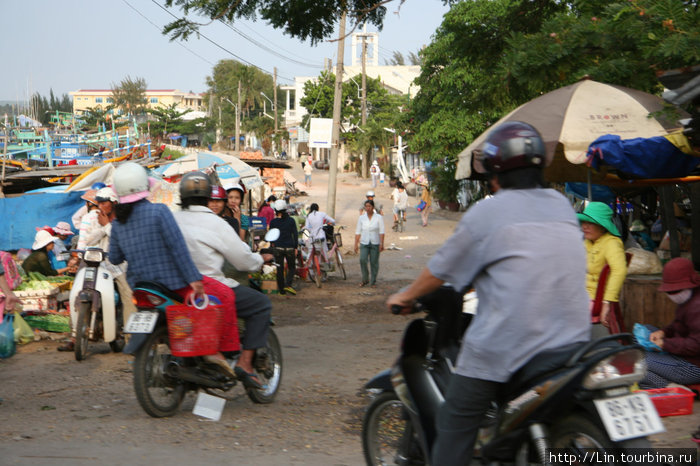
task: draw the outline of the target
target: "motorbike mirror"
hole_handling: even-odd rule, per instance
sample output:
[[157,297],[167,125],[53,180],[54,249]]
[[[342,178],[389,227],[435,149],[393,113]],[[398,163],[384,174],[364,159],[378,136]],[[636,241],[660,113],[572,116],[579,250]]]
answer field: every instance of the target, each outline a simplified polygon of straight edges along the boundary
[[276,228],[271,228],[265,235],[264,240],[270,242],[274,242],[278,240],[280,236],[280,230]]

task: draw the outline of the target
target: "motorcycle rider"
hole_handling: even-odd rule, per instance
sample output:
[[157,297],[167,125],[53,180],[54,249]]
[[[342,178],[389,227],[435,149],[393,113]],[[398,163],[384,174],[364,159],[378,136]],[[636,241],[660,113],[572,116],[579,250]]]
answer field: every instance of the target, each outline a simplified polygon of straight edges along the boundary
[[114,189],[120,201],[116,207],[110,242],[110,260],[115,266],[128,261],[127,280],[132,289],[138,281],[154,281],[172,290],[184,299],[190,294],[201,295],[205,293],[215,296],[226,310],[223,320],[223,332],[219,346],[220,353],[202,357],[206,362],[218,366],[222,372],[234,377],[234,373],[221,352],[238,351],[240,347],[236,314],[230,311],[235,307],[232,289],[214,279],[200,274],[191,257],[182,234],[167,205],[149,202],[146,198],[150,195],[151,182],[145,168],[133,162],[125,162],[114,171],[113,180]]
[[588,296],[585,290],[586,256],[576,215],[566,198],[552,189],[545,189],[543,170],[545,163],[545,146],[538,132],[530,125],[520,122],[506,122],[490,132],[479,159],[500,188],[495,195],[476,204],[465,213],[453,235],[431,259],[420,275],[408,288],[389,297],[386,306],[399,305],[406,311],[413,301],[449,282],[459,290],[472,283],[479,298],[477,313],[465,334],[455,369],[448,386],[445,402],[437,416],[437,438],[431,454],[434,465],[469,465],[480,424],[491,403],[513,374],[540,351],[589,340]]
[[267,296],[246,286],[240,286],[236,280],[225,277],[222,269],[225,259],[239,271],[252,271],[259,270],[263,263],[274,259],[271,254],[259,254],[251,252],[251,248],[238,237],[231,234],[226,222],[207,207],[211,191],[211,183],[207,175],[201,172],[196,171],[185,174],[180,182],[180,195],[182,211],[175,213],[175,219],[183,235],[194,262],[200,273],[213,278],[233,289],[235,296],[235,309],[238,317],[245,320],[246,330],[243,342],[243,349],[235,368],[236,375],[247,387],[262,388],[257,380],[252,363],[255,350],[266,345],[272,305]]
[[[117,194],[109,187],[103,187],[96,192],[95,197],[98,206],[98,210],[92,211],[89,215],[95,212],[94,219],[90,223],[88,228],[84,228],[81,237],[81,243],[84,248],[97,247],[108,253],[112,224],[115,217],[115,207],[118,202]],[[123,313],[123,324],[127,322],[131,314],[137,310],[132,300],[132,291],[127,282],[124,272],[124,268],[112,264],[108,257],[102,265],[111,273],[120,295]],[[74,333],[78,317],[76,302],[71,302],[70,308],[71,324]],[[68,343],[59,347],[58,351],[74,351],[75,338],[73,337]]]

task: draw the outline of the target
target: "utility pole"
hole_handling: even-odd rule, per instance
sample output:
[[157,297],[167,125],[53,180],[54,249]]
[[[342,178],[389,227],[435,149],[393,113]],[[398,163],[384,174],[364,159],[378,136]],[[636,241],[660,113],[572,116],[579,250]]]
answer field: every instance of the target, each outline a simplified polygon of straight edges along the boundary
[[341,111],[342,97],[342,84],[345,34],[346,14],[344,10],[340,18],[339,31],[339,38],[338,43],[335,87],[333,113],[333,120],[330,161],[328,190],[327,211],[331,217],[335,217],[336,187],[338,164],[338,157],[340,145],[339,140]]
[[237,100],[237,105],[235,111],[236,111],[235,126],[235,150],[238,156],[240,153],[240,121],[241,99],[241,84],[240,79],[238,83]]
[[[366,123],[366,52],[367,48],[366,39],[366,35],[362,35],[362,84],[361,107],[361,124],[363,127]],[[368,177],[368,160],[370,151],[369,148],[362,158],[362,177]]]
[[276,136],[278,130],[278,126],[277,103],[277,69],[278,68],[274,67],[273,82],[273,107],[272,109],[274,117],[274,131]]

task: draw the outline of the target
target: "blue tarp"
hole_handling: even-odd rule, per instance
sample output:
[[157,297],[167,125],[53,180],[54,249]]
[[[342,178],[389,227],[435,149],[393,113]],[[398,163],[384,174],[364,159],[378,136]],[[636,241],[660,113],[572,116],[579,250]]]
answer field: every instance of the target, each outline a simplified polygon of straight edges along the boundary
[[67,193],[49,193],[27,194],[17,197],[0,199],[0,250],[13,251],[22,248],[31,248],[36,232],[36,227],[41,227],[45,225],[54,226],[60,221],[67,221],[70,225],[72,215],[85,203],[81,198],[84,192],[79,191]]
[[[591,189],[592,198],[591,201],[596,201],[611,204],[616,201],[616,196],[610,188],[602,185],[592,184]],[[565,191],[579,199],[586,200],[588,199],[588,187],[587,183],[581,183],[567,182],[565,185]]]
[[700,164],[700,157],[694,157],[683,152],[665,137],[661,136],[649,138],[638,138],[623,140],[618,136],[609,134],[600,137],[590,144],[588,150],[588,156],[592,167],[597,171],[602,164],[610,165],[624,174],[642,178],[673,178],[686,176]]

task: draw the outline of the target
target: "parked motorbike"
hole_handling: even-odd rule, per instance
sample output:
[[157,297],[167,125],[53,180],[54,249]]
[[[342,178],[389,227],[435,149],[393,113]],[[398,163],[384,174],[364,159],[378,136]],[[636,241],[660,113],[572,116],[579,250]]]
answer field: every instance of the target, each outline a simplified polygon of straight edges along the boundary
[[[575,454],[577,464],[586,464],[585,454],[592,465],[592,453],[616,463],[605,453],[644,449],[650,452],[650,443],[645,436],[665,430],[646,392],[632,392],[631,387],[645,375],[646,367],[643,353],[638,345],[622,346],[617,340],[632,343],[632,335],[617,334],[587,343],[579,343],[538,354],[513,376],[501,398],[493,405],[481,427],[473,457],[484,464],[550,464],[562,461],[551,456],[552,452]],[[418,301],[413,310],[428,312],[424,318],[413,320],[406,328],[401,346],[402,352],[393,368],[379,373],[364,386],[374,396],[364,415],[362,433],[364,455],[367,465],[430,465],[430,457],[436,436],[436,416],[441,405],[460,345],[460,340],[471,319],[471,315],[462,313],[462,296],[451,288],[444,287]]]
[[[238,380],[223,373],[219,367],[206,362],[202,357],[177,357],[171,354],[165,307],[182,303],[182,297],[156,282],[139,282],[134,286],[133,293],[138,311],[131,316],[124,330],[132,335],[123,353],[135,355],[133,370],[135,392],[140,405],[151,417],[167,417],[175,414],[187,392],[202,390],[214,396],[221,396],[237,385]],[[257,350],[253,359],[253,367],[263,389],[247,388],[247,395],[255,403],[267,404],[273,401],[280,387],[283,363],[281,346],[274,330],[270,327],[266,346]],[[238,320],[241,337],[245,331],[244,321]],[[275,233],[279,236],[279,230],[273,228],[268,238],[273,238]]]
[[73,333],[75,340],[74,351],[76,360],[80,361],[86,358],[89,343],[103,340],[108,343],[113,352],[120,352],[124,348],[125,340],[122,330],[123,326],[123,309],[119,294],[114,285],[114,278],[112,274],[105,266],[106,252],[96,247],[77,252],[85,264],[76,274],[70,294],[71,318],[75,323]]

